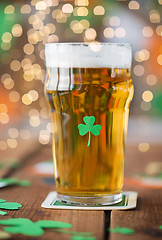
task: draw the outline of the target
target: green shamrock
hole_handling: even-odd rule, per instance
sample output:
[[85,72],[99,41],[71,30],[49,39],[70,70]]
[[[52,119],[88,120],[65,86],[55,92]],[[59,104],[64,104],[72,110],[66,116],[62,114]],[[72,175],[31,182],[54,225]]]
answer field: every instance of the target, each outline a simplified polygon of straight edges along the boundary
[[0,187],[4,187],[10,185],[15,185],[22,186],[27,187],[25,186],[30,186],[30,181],[26,180],[20,180],[16,178],[0,178]]
[[126,234],[124,235],[134,234],[134,230],[129,228],[127,228],[123,227],[125,228],[121,227],[117,226],[117,227],[113,229],[114,228],[111,228],[107,229],[111,232],[115,233]]
[[[22,205],[18,203],[14,202],[6,202],[6,200],[0,199],[0,209],[15,210],[20,209],[18,208],[22,207]],[[0,210],[0,215],[5,215],[6,213],[7,212],[1,211]]]
[[94,125],[95,121],[95,117],[93,116],[86,116],[83,118],[83,122],[84,120],[85,124],[80,124],[78,125],[79,133],[82,137],[83,136],[89,132],[89,137],[87,146],[90,146],[91,134],[91,133],[96,136],[98,136],[100,134],[101,126],[102,125],[96,124],[98,125]]
[[11,227],[4,227],[4,229],[5,231],[10,233],[21,234],[29,236],[39,236],[44,234],[44,232],[43,228],[57,228],[55,229],[62,228],[70,228],[73,226],[70,224],[66,223],[57,221],[47,220],[41,220],[36,222],[32,222],[32,221],[26,218],[14,218],[12,219],[4,220],[0,220],[0,224],[4,225],[8,225]]

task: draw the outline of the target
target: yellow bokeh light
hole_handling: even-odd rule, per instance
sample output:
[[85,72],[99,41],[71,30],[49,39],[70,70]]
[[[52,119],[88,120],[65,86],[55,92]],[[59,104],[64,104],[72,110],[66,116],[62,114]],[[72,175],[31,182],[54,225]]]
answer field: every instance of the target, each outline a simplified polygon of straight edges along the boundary
[[153,31],[151,27],[147,26],[145,26],[142,31],[143,36],[146,37],[152,37],[153,33]]
[[19,24],[15,24],[14,26],[13,24],[12,31],[12,35],[15,37],[20,37],[22,35],[23,31],[22,26]]
[[148,50],[144,49],[140,51],[137,51],[135,54],[135,60],[138,62],[140,62],[148,60],[150,58],[150,54]]
[[80,24],[84,27],[82,28],[86,29],[90,27],[90,24],[88,20],[84,19],[83,18],[80,22]]
[[8,131],[8,135],[12,138],[17,138],[19,134],[19,131],[15,128],[9,128]]
[[157,77],[155,75],[151,74],[149,74],[146,79],[147,84],[151,86],[155,85],[157,82]]
[[34,75],[32,71],[28,70],[24,72],[23,77],[25,80],[25,81],[30,82],[34,79]]
[[11,47],[11,43],[9,42],[5,43],[7,42],[2,42],[1,44],[1,48],[6,51],[10,49]]
[[52,12],[52,17],[55,18],[58,23],[65,23],[67,21],[67,17],[66,14],[61,11],[62,10],[57,9]]
[[59,2],[58,0],[44,0],[44,2],[45,2],[47,6],[51,7],[52,6],[56,6],[60,3]]
[[33,24],[33,28],[36,29],[42,29],[44,25],[42,20],[38,19],[35,19],[32,24]]
[[39,37],[38,32],[34,32],[36,33],[32,33],[28,35],[28,42],[32,44],[34,44],[38,43],[39,39]]
[[20,134],[21,138],[26,140],[30,138],[31,136],[31,134],[29,130],[27,129],[22,129],[20,132]]
[[143,111],[149,111],[151,108],[151,103],[149,102],[142,101],[140,105],[140,106]]
[[10,78],[12,77],[8,74],[6,73],[2,75],[1,78],[1,82],[4,83],[4,81],[6,78]]
[[88,14],[88,9],[85,7],[76,7],[74,10],[73,14],[75,15],[73,16],[87,16]]
[[93,11],[95,15],[104,15],[105,14],[105,10],[103,6],[96,6]]
[[30,59],[26,58],[24,58],[21,62],[22,69],[23,67],[24,69],[26,65],[30,65],[30,68],[32,63]]
[[141,65],[136,65],[134,68],[134,74],[137,76],[142,76],[143,75],[145,71],[143,66]]
[[39,97],[38,92],[34,90],[30,90],[28,94],[31,98],[33,100],[31,101],[36,101],[38,98]]
[[1,113],[0,116],[0,122],[3,124],[7,124],[9,121],[9,117],[7,113]]
[[[39,16],[35,14],[33,15],[32,15],[28,18],[28,22],[31,24],[34,24],[32,23],[36,20],[39,20]],[[31,29],[27,31],[30,33],[28,34],[33,33],[33,29]],[[32,32],[31,33],[31,31],[32,31]]]
[[126,32],[124,28],[120,27],[118,28],[116,28],[115,33],[116,37],[119,38],[124,38],[126,34]]
[[20,10],[21,13],[24,14],[29,14],[31,11],[31,6],[27,4],[26,4],[22,6]]
[[115,33],[114,34],[114,30],[112,28],[108,27],[107,29],[106,27],[103,33],[106,38],[113,38]]
[[160,15],[158,11],[156,10],[151,10],[149,13],[150,18],[150,22],[155,23],[159,23],[160,21]]
[[30,125],[33,127],[38,127],[40,124],[40,118],[37,116],[32,116],[30,119]]
[[139,151],[143,152],[147,152],[149,150],[150,146],[148,143],[141,143],[138,145]]
[[47,6],[45,2],[43,1],[38,1],[35,6],[36,8],[36,10],[46,10]]
[[7,145],[5,141],[0,141],[0,150],[6,150],[7,149]]
[[109,21],[111,26],[119,26],[120,24],[120,18],[116,16],[114,16],[110,18]]
[[11,102],[18,102],[20,98],[20,97],[19,93],[15,91],[11,91],[9,94],[9,98]]
[[72,13],[73,11],[73,6],[71,4],[67,3],[68,4],[64,4],[62,8],[62,12],[65,13]]
[[6,104],[5,104],[0,104],[0,114],[3,113],[7,113],[7,109],[8,111],[7,106]]
[[74,33],[79,34],[83,32],[84,31],[84,27],[79,21],[75,20],[71,22],[70,25],[70,26]]
[[36,13],[36,17],[37,15],[40,20],[45,20],[46,16],[46,15],[43,11],[39,11]]
[[16,148],[18,144],[16,139],[8,139],[7,142],[8,146],[13,149]]
[[22,102],[26,105],[30,105],[32,103],[32,99],[30,95],[26,94],[25,93],[22,97]]
[[6,14],[13,14],[15,10],[14,6],[13,5],[9,5],[5,7],[4,12]]
[[49,123],[48,122],[47,127],[48,132],[53,133],[57,132],[56,131],[56,129],[57,127],[55,123]]
[[42,37],[47,36],[51,33],[49,32],[51,32],[49,27],[48,26],[45,26],[39,31],[40,37],[44,36]]
[[3,81],[3,83],[5,88],[8,89],[12,89],[14,86],[14,81],[9,77],[7,78]]
[[85,36],[87,40],[91,41],[95,39],[97,35],[96,31],[94,31],[96,30],[92,28],[88,28],[85,32]]
[[57,35],[53,34],[54,35],[50,35],[47,39],[47,43],[52,43],[60,41],[59,40]]
[[40,115],[38,110],[36,109],[31,109],[29,112],[29,116],[31,117],[35,116],[39,117]]
[[42,144],[48,144],[50,140],[50,133],[46,130],[41,130],[39,136],[39,142]]
[[40,112],[42,118],[47,119],[49,118],[49,110],[45,107],[43,107]]
[[34,6],[39,2],[42,0],[31,0],[31,5]]
[[162,36],[162,25],[158,25],[160,26],[157,26],[156,31],[157,35]]
[[12,39],[12,37],[11,33],[7,32],[5,32],[2,36],[2,41],[6,43],[9,43]]
[[19,71],[21,67],[21,65],[19,61],[17,60],[13,60],[10,64],[10,68],[14,71]]
[[23,49],[26,54],[29,55],[33,53],[34,51],[34,46],[31,44],[27,44],[25,45],[24,45]]
[[157,61],[159,65],[162,65],[162,54],[161,54],[157,57]]
[[80,6],[88,6],[89,4],[89,0],[75,0],[75,5]]
[[140,8],[140,4],[136,1],[130,1],[128,5],[129,9],[134,10],[138,10]]
[[56,30],[56,28],[54,24],[50,23],[46,25],[50,31],[50,33],[54,33]]
[[147,90],[145,91],[144,91],[142,95],[142,99],[146,102],[148,102],[152,101],[153,97],[153,93],[151,91]]

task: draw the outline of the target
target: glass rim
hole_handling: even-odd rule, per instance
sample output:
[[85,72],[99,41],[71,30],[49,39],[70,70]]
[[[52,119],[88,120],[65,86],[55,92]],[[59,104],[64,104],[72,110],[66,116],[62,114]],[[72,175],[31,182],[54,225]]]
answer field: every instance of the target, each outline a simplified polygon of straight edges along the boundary
[[77,46],[75,45],[85,46],[96,45],[107,46],[105,45],[114,46],[119,46],[128,47],[132,47],[132,44],[125,42],[121,43],[109,42],[59,42],[57,43],[46,43],[45,46],[54,45],[67,45],[72,46],[70,45]]

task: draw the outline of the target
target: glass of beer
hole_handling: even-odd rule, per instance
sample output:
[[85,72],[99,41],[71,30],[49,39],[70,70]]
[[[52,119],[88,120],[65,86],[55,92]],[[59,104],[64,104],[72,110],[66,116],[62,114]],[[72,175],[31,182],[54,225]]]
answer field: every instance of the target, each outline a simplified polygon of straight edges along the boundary
[[51,120],[55,128],[52,138],[53,157],[54,165],[54,172],[58,199],[69,204],[90,205],[108,205],[117,203],[122,200],[122,192],[124,169],[124,153],[127,130],[129,110],[129,106],[133,96],[133,87],[131,77],[131,66],[132,52],[130,44],[104,43],[50,43],[45,46],[45,52],[47,72],[45,86],[45,90],[51,113]]

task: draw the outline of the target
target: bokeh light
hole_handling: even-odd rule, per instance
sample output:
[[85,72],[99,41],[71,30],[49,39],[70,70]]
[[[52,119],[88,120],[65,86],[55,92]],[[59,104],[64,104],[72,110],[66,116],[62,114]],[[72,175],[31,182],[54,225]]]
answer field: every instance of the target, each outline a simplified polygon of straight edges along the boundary
[[150,91],[148,90],[143,92],[142,97],[145,102],[148,102],[152,101],[153,97],[153,93]]
[[139,147],[139,151],[143,152],[147,152],[148,151],[150,147],[149,143],[141,143],[137,146]]
[[12,35],[15,37],[20,37],[22,35],[23,31],[22,26],[19,24],[15,24],[14,26],[13,24],[12,31]]
[[93,11],[95,15],[104,15],[105,14],[105,10],[103,6],[96,6]]
[[4,12],[6,14],[13,14],[15,11],[15,9],[13,5],[9,5],[5,7]]

